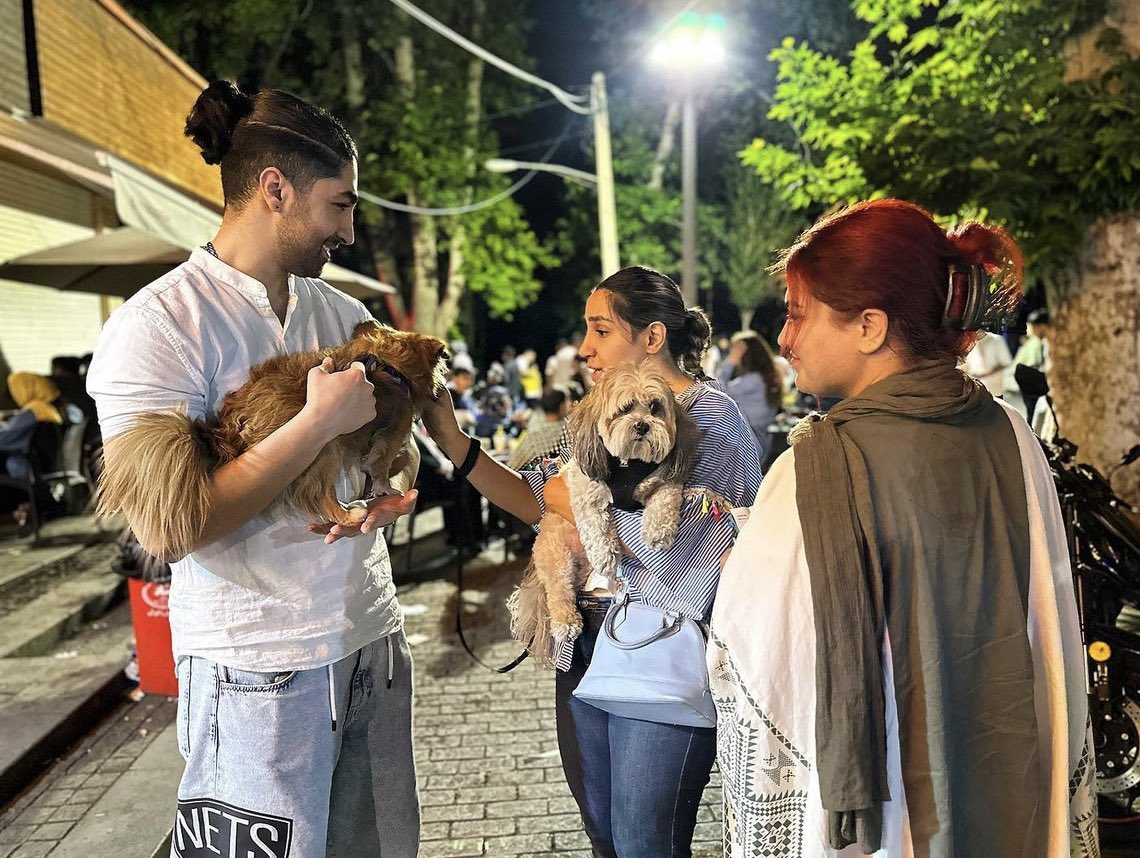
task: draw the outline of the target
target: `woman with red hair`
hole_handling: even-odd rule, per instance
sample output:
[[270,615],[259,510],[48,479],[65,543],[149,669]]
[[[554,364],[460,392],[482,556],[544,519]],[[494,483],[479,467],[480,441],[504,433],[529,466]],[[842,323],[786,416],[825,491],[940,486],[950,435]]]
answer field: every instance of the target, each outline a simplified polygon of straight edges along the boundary
[[726,838],[732,858],[881,854],[892,856],[1059,856],[1097,854],[1083,652],[1062,521],[1048,465],[1025,420],[956,368],[984,325],[1015,307],[1021,291],[1021,258],[1015,241],[1001,229],[970,221],[947,233],[921,207],[891,199],[860,203],[823,220],[804,233],[776,267],[786,274],[788,318],[778,341],[804,393],[842,398],[825,416],[804,420],[767,476],[723,572],[713,615],[708,664],[718,711],[718,756],[724,786]]

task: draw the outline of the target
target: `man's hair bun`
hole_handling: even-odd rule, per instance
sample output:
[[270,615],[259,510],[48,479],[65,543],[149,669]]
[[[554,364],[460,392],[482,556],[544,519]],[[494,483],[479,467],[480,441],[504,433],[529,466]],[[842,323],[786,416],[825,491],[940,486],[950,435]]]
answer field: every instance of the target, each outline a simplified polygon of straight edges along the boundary
[[184,132],[198,147],[206,164],[219,164],[230,149],[231,141],[238,123],[253,110],[253,99],[244,93],[232,81],[220,80],[211,83],[198,97],[186,121]]

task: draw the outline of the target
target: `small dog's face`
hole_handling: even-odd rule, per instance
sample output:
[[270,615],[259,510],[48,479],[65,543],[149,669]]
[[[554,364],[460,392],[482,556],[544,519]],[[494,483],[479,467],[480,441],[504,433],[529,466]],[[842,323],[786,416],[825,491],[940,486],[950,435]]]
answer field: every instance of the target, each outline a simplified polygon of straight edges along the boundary
[[636,459],[659,464],[653,475],[664,482],[685,481],[695,461],[697,433],[693,420],[677,402],[664,376],[657,370],[644,363],[638,366],[624,364],[607,369],[598,385],[575,407],[569,419],[569,430],[575,459],[584,474],[591,480],[609,480],[609,455],[624,460]]
[[636,459],[657,464],[665,460],[674,446],[676,431],[676,400],[663,375],[647,366],[620,365],[607,371],[591,395],[601,400],[595,411],[597,431],[607,451],[620,460]]
[[399,393],[410,398],[414,412],[419,412],[440,393],[445,384],[446,344],[438,338],[413,332],[400,331],[371,320],[357,324],[353,332],[351,360],[364,361],[370,380],[376,385],[378,394],[383,391]]

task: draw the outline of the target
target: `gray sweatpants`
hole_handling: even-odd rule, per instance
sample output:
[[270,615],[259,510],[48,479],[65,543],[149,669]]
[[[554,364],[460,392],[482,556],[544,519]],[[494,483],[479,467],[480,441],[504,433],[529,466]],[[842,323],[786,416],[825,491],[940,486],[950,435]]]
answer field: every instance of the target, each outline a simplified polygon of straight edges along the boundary
[[420,821],[412,746],[412,663],[403,630],[377,641],[326,668],[282,673],[264,673],[236,670],[199,657],[184,657],[177,665],[179,696],[177,723],[179,749],[187,763],[180,785],[171,854],[176,858],[239,856],[246,858],[414,858],[418,850]]

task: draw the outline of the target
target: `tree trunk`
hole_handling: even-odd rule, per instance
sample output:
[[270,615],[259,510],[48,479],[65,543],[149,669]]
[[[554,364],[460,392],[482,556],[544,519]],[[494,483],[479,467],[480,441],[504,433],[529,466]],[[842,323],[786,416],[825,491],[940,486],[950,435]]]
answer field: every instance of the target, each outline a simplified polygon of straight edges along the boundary
[[[467,281],[464,266],[464,256],[467,234],[465,223],[461,214],[453,222],[449,238],[448,277],[437,320],[440,330],[433,332],[444,337],[458,317],[460,300],[465,290]],[[465,200],[469,203],[473,198],[472,191],[476,167],[475,160],[482,114],[481,90],[484,70],[484,61],[472,56],[468,63],[467,76],[465,118],[465,133],[466,141],[463,154],[468,184]],[[486,0],[472,0],[471,40],[480,44],[483,37],[486,14]]]
[[[1051,323],[1049,337],[1052,365],[1049,380],[1062,434],[1080,446],[1080,457],[1103,471],[1118,461],[1121,455],[1140,439],[1140,211],[1124,211],[1098,220],[1089,230],[1072,279],[1063,290],[1053,289],[1049,297]],[[1104,25],[1112,26],[1122,35],[1122,48],[1133,60],[1140,55],[1140,0],[1113,0],[1103,25],[1094,26],[1088,33],[1070,40],[1065,46],[1066,82],[1085,80],[1100,73],[1108,59],[1096,47]],[[1115,473],[1113,487],[1133,505],[1140,503],[1140,465],[1134,464]]]
[[340,25],[341,45],[345,75],[344,86],[346,103],[348,108],[350,129],[355,135],[360,132],[360,120],[365,102],[365,79],[362,50],[355,10],[355,0],[337,0]]
[[740,310],[740,317],[741,325],[739,330],[743,331],[747,331],[751,329],[751,325],[755,312],[755,307],[750,307],[746,309]]
[[656,190],[662,189],[665,166],[675,146],[676,130],[681,117],[680,102],[676,100],[669,103],[663,124],[658,146],[655,155],[650,179],[647,186],[651,189]]
[[[1051,300],[1049,343],[1052,366],[1049,379],[1062,434],[1080,446],[1080,458],[1103,470],[1115,463],[1128,448],[1140,441],[1140,212],[1132,211],[1103,218],[1091,228],[1079,260],[1075,282],[1060,296]],[[1113,487],[1132,504],[1140,503],[1140,464],[1119,470],[1113,479]]]
[[[412,303],[408,321],[418,331],[435,334],[439,328],[437,318],[439,306],[438,235],[436,221],[433,217],[410,214],[411,243],[413,252]],[[415,63],[413,42],[409,35],[399,37],[395,53],[397,79],[404,98],[413,98],[415,91]],[[409,205],[419,205],[420,201],[416,189],[410,188],[406,194]]]
[[[350,132],[358,139],[363,126],[363,114],[366,103],[365,92],[366,80],[359,22],[353,0],[337,0],[340,28],[340,43],[344,70],[346,112],[343,118]],[[399,287],[396,275],[398,270],[390,253],[386,247],[386,220],[390,217],[386,210],[376,208],[368,212],[368,216],[359,217],[358,232],[364,232],[364,244],[369,254],[375,276],[380,280]],[[398,327],[407,327],[409,320],[399,295],[392,300],[385,299],[393,322]]]

